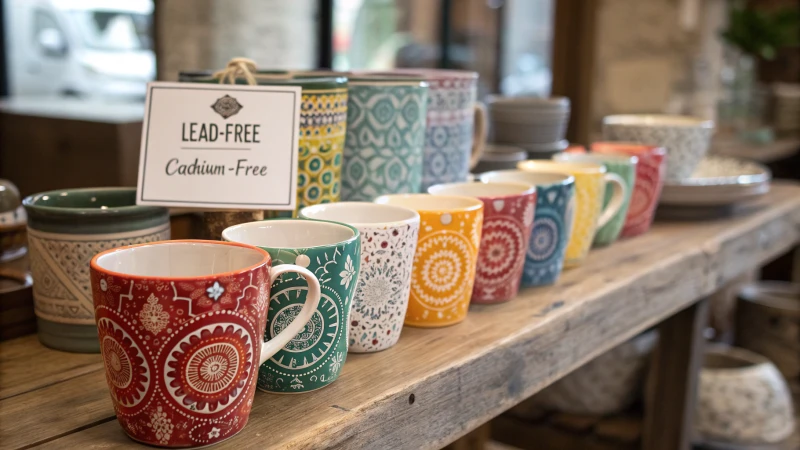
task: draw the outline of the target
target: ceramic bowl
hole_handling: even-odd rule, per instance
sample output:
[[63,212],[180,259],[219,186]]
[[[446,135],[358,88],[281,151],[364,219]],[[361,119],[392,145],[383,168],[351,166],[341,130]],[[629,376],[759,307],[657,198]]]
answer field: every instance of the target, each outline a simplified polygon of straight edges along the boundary
[[574,414],[605,415],[623,412],[641,396],[649,357],[658,339],[658,332],[650,330],[610,350],[584,365],[534,396],[535,403],[546,409]]
[[711,138],[714,130],[714,121],[685,116],[655,115],[613,115],[603,118],[603,134],[604,140],[634,142],[663,146],[667,149],[667,164],[665,180],[678,181],[689,178],[697,166],[709,150]]
[[773,363],[763,356],[740,348],[712,347],[707,352],[699,377],[695,418],[695,429],[701,438],[716,441],[723,441],[735,444],[774,444],[782,441],[793,433],[795,425],[791,394],[785,380]]
[[[665,181],[661,195],[660,205],[679,206],[725,206],[748,200],[763,195],[769,191],[771,176],[771,172],[764,166],[755,162],[720,156],[708,156],[702,160],[690,176],[680,181]],[[669,164],[669,153],[667,159]]]
[[0,179],[0,262],[10,261],[21,257],[27,252],[26,239],[26,230],[27,216],[25,211],[21,204],[20,195],[15,185],[9,181],[4,179]]
[[509,169],[514,169],[518,162],[528,159],[525,149],[520,147],[496,144],[487,144],[484,152],[478,164],[472,169],[472,173],[477,174],[490,171]]

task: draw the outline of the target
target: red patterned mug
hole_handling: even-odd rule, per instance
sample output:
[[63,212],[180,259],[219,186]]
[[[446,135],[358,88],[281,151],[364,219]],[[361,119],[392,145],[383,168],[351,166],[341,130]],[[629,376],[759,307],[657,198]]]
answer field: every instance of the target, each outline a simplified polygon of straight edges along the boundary
[[651,226],[659,199],[664,180],[666,169],[666,148],[657,146],[636,143],[614,142],[596,142],[591,145],[592,151],[597,153],[630,155],[638,157],[638,163],[636,169],[636,179],[625,223],[620,237],[631,237],[645,233]]
[[484,202],[484,216],[471,303],[498,303],[510,300],[517,295],[520,286],[525,260],[526,251],[533,228],[537,195],[535,186],[521,182],[508,182],[486,183],[472,182],[474,183],[452,183],[435,185],[428,188],[429,194],[474,197]]
[[[117,248],[95,255],[90,264],[95,314],[108,385],[118,420],[127,434],[136,441],[164,447],[189,447],[213,444],[233,436],[245,426],[252,405],[259,366],[288,343],[312,318],[320,300],[320,284],[309,270],[293,265],[272,266],[267,251],[241,244],[206,241],[165,241]],[[263,344],[272,280],[285,272],[298,272],[309,284],[309,295],[299,315],[273,339]]]

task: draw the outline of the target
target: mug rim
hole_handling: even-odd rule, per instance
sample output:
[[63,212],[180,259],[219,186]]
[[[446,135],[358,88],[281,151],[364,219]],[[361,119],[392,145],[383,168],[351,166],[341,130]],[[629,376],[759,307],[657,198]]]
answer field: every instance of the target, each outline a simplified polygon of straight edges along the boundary
[[441,183],[430,186],[427,189],[428,194],[439,197],[446,196],[463,196],[481,199],[491,200],[500,199],[510,199],[529,195],[536,194],[536,185],[528,183],[515,181],[504,181],[490,183],[494,185],[503,185],[507,187],[513,187],[521,189],[521,192],[493,195],[487,195],[451,194],[438,194],[431,191],[438,189],[457,188],[465,186],[479,186],[489,184],[478,181],[470,181],[466,182]]
[[[98,188],[85,188],[50,190],[30,195],[22,199],[22,204],[29,213],[62,217],[72,217],[76,215],[91,217],[114,217],[145,214],[155,214],[167,212],[167,208],[157,206],[141,205],[135,204],[136,188],[132,187],[100,187]],[[103,208],[73,207],[54,206],[37,204],[40,200],[46,201],[45,197],[60,197],[64,194],[119,193],[130,193],[134,193],[134,204],[123,206]]]
[[484,183],[504,182],[506,181],[492,181],[488,176],[492,174],[507,174],[518,173],[533,176],[541,175],[552,176],[557,176],[563,178],[559,181],[545,184],[536,184],[535,187],[542,186],[543,188],[555,186],[567,186],[575,183],[575,179],[573,175],[567,173],[555,171],[550,172],[546,171],[539,171],[535,172],[516,169],[503,169],[502,170],[488,171],[477,176],[479,181]]
[[584,162],[583,160],[590,162],[598,161],[605,164],[605,160],[620,162],[626,162],[635,167],[638,163],[638,157],[634,155],[611,153],[597,153],[593,152],[577,153],[570,153],[564,152],[552,156],[550,160],[558,162]]
[[[594,152],[606,154],[629,154],[636,153],[636,155],[645,154],[666,155],[667,152],[666,147],[660,145],[648,143],[643,143],[632,141],[597,141],[591,143],[590,148],[591,152]],[[630,153],[622,150],[616,150],[620,153],[601,150],[595,150],[594,146],[597,144],[602,146],[615,147],[621,147],[630,149]]]
[[[180,239],[178,240],[168,240],[122,246],[104,251],[97,254],[90,260],[90,268],[95,271],[105,273],[110,275],[128,279],[143,280],[161,280],[184,281],[186,282],[206,280],[210,278],[219,278],[237,275],[250,272],[264,265],[271,266],[271,258],[268,252],[255,246],[236,242],[192,239]],[[262,258],[258,263],[240,269],[204,275],[190,276],[148,276],[123,273],[108,269],[99,266],[98,261],[101,257],[118,252],[126,252],[136,248],[150,246],[150,247],[166,245],[185,245],[188,244],[202,244],[212,246],[223,246],[238,247],[254,251],[261,254]]]
[[[529,160],[518,162],[517,167],[520,170],[532,172],[537,172],[541,170],[535,166],[539,165],[544,166],[541,171],[550,172],[554,171],[558,172],[557,167],[558,165],[571,166],[577,172],[590,175],[595,174],[603,174],[608,171],[603,163],[591,162],[563,161],[545,160]],[[566,167],[561,170],[567,170]]]
[[[304,220],[328,221],[352,226],[356,228],[361,227],[371,227],[378,226],[399,227],[416,223],[420,223],[421,218],[418,212],[409,208],[395,205],[374,203],[375,202],[363,202],[347,201],[345,202],[338,202],[314,205],[308,206],[301,209],[298,214],[298,217],[302,216]],[[306,211],[323,210],[327,208],[338,209],[345,209],[356,204],[358,207],[373,208],[411,213],[411,217],[402,220],[388,221],[362,222],[356,222],[348,223],[310,217],[305,214]]]
[[[259,221],[255,221],[234,225],[224,229],[221,234],[221,238],[226,242],[231,242],[240,243],[247,246],[253,246],[263,250],[266,248],[277,250],[286,250],[303,248],[307,250],[331,247],[344,244],[348,244],[360,239],[360,233],[357,228],[345,223],[328,220],[314,219],[286,218],[273,218]],[[328,225],[335,225],[347,228],[353,232],[353,236],[343,240],[334,243],[300,247],[285,247],[263,246],[242,243],[237,241],[229,240],[225,237],[229,230],[251,228],[263,223],[286,222],[291,221],[303,223],[310,221],[324,223]]]
[[394,68],[383,70],[356,70],[351,72],[358,74],[370,74],[368,73],[408,76],[420,76],[426,80],[443,80],[450,79],[477,80],[479,76],[478,72],[469,70],[431,68],[430,68]]
[[654,114],[617,114],[605,116],[602,120],[602,125],[616,125],[634,127],[664,127],[687,128],[693,128],[714,129],[714,121],[709,119],[704,119],[699,117],[684,115]]
[[[483,206],[483,202],[474,197],[450,195],[437,195],[435,197],[441,200],[451,200],[466,201],[471,204],[469,206],[431,209],[414,209],[419,213],[432,213],[437,214],[467,212],[472,212],[480,210]],[[424,193],[418,193],[410,194],[388,194],[377,197],[373,202],[380,204],[384,204],[394,198],[410,199],[424,197],[434,197],[430,194]]]

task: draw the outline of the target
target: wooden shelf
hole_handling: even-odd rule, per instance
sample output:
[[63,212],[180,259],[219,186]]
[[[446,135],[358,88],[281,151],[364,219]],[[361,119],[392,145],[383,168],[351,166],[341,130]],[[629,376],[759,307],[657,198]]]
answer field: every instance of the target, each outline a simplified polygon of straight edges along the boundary
[[[405,329],[397,347],[369,355],[349,355],[341,378],[326,389],[302,395],[273,395],[257,392],[248,426],[240,434],[214,448],[290,448],[295,449],[348,448],[440,448],[511,407],[601,353],[699,301],[735,277],[792,248],[800,237],[800,184],[776,183],[770,193],[747,207],[737,217],[710,221],[659,223],[648,234],[593,251],[581,267],[566,271],[556,286],[524,290],[516,300],[500,305],[472,307],[465,323],[442,329]],[[119,448],[139,446],[127,438],[114,418],[99,355],[75,355],[43,349],[33,336],[0,343],[0,448]]]

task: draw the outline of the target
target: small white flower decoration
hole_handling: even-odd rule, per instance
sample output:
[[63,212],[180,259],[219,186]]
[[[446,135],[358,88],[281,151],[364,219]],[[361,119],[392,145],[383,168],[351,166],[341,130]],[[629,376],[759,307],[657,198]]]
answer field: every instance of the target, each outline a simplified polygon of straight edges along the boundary
[[101,279],[100,282],[100,287],[103,292],[106,292],[108,288],[107,282],[105,279]]
[[208,288],[207,290],[208,296],[214,300],[215,301],[217,301],[222,294],[223,294],[225,290],[219,283],[215,281],[214,285]]
[[208,434],[208,438],[211,439],[216,438],[220,436],[220,429],[216,428],[217,427],[212,427],[211,431]]
[[350,255],[347,255],[345,266],[344,270],[340,272],[339,276],[343,278],[340,282],[340,285],[345,285],[346,288],[349,288],[349,284],[353,279],[355,274],[355,270],[352,259],[351,259]]

